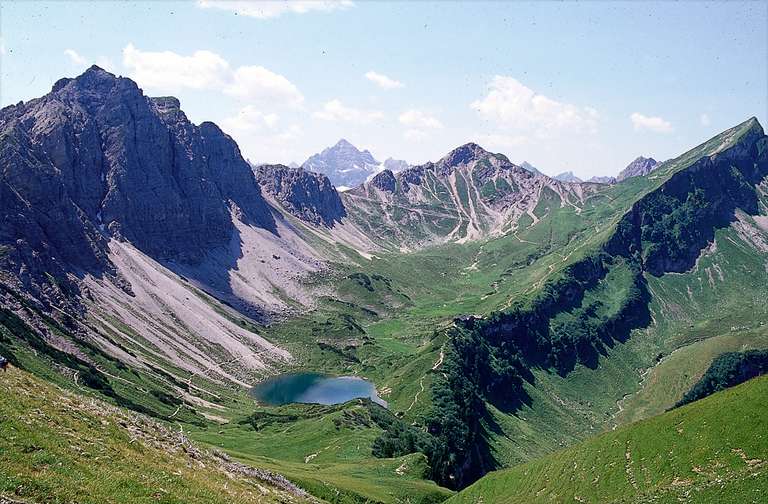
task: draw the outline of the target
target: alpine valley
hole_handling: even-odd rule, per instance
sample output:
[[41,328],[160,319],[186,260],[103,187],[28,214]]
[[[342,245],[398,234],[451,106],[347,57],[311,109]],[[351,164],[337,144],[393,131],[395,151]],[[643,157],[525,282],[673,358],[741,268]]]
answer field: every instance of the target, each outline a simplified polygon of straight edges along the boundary
[[[212,122],[190,123],[175,97],[147,97],[134,81],[93,66],[77,77],[58,80],[47,95],[0,110],[0,354],[12,364],[0,380],[0,502],[335,502],[427,503],[450,502],[765,502],[768,495],[768,380],[754,377],[768,369],[768,210],[768,136],[752,117],[666,162],[639,157],[618,176],[583,182],[570,173],[553,178],[473,143],[462,144],[433,162],[415,166],[391,159],[382,163],[343,140],[297,167],[248,164],[233,139]],[[286,374],[314,383],[323,376],[364,378],[376,388],[370,397],[314,402],[264,401],[250,390]]]

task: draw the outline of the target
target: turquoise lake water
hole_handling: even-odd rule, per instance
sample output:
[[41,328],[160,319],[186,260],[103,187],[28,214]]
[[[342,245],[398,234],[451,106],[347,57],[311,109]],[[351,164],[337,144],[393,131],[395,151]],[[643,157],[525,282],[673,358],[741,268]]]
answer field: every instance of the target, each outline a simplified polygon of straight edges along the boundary
[[293,373],[276,376],[256,385],[251,390],[252,395],[261,402],[271,405],[280,405],[292,403],[317,403],[327,405],[343,403],[356,398],[368,398],[381,405],[386,407],[386,403],[378,396],[374,384],[359,377],[349,376],[334,377],[316,373]]

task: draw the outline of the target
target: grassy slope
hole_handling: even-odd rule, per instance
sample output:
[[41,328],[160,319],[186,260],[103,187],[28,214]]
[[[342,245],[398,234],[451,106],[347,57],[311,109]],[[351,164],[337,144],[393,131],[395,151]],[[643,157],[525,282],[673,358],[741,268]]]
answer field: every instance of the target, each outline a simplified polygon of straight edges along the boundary
[[258,411],[295,418],[290,421],[269,423],[256,430],[249,424],[232,423],[212,429],[190,430],[190,435],[200,441],[225,451],[238,460],[274,470],[286,476],[315,495],[332,502],[393,502],[430,503],[443,501],[451,492],[423,479],[426,471],[426,461],[423,455],[418,454],[392,459],[377,459],[371,455],[371,443],[382,430],[372,423],[365,409],[353,401],[344,405],[334,406],[306,405],[297,404],[271,408],[261,406]]
[[644,421],[624,426],[573,447],[516,467],[490,474],[450,499],[448,503],[477,502],[531,503],[538,502],[677,502],[680,498],[688,502],[737,503],[762,502],[768,489],[768,434],[764,424],[768,409],[764,399],[768,394],[768,377],[762,377],[680,408]]
[[231,470],[225,471],[222,460],[187,443],[182,447],[178,434],[155,422],[93,399],[70,393],[16,368],[12,367],[0,377],[0,496],[7,496],[15,501],[60,503],[193,503],[300,502],[306,501],[259,479],[244,477]]

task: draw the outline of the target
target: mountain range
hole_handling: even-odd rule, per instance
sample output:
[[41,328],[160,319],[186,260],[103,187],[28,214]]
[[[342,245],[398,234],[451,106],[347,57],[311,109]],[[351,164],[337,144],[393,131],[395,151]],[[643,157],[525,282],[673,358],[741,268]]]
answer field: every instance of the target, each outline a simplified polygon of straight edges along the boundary
[[[221,501],[222,492],[260,492],[266,501],[391,502],[508,502],[512,491],[526,502],[637,500],[705,495],[732,501],[766,490],[768,444],[754,424],[766,414],[759,397],[766,381],[754,381],[670,412],[721,353],[768,348],[768,138],[754,117],[661,164],[640,156],[613,180],[559,180],[472,143],[461,144],[436,161],[416,166],[390,159],[382,163],[343,140],[297,166],[248,164],[233,139],[211,122],[191,123],[175,97],[147,97],[135,82],[93,66],[76,78],[58,80],[47,95],[0,110],[0,353],[13,366],[6,384],[2,408],[1,465],[0,495],[31,501],[72,500],[95,482],[94,466],[116,480],[89,491],[121,503],[163,491],[189,502]],[[372,381],[380,402],[358,399],[332,404],[270,404],[255,401],[249,389],[278,375],[296,372],[362,378]],[[727,418],[733,428],[726,437],[717,418]],[[724,481],[730,493],[715,492]]]

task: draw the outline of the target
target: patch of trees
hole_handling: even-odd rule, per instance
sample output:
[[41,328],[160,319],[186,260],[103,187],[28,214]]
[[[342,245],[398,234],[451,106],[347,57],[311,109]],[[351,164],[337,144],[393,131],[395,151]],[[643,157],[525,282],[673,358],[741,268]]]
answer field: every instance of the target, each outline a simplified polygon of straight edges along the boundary
[[433,450],[434,439],[431,435],[416,427],[409,424],[398,418],[388,410],[369,400],[365,400],[366,405],[373,423],[385,431],[375,439],[372,448],[373,455],[382,458],[397,457],[411,453],[420,452],[425,454],[429,457]]
[[693,386],[674,407],[678,407],[701,399],[721,390],[737,385],[768,372],[768,350],[752,350],[744,352],[731,352],[722,354],[715,359],[699,381]]
[[[513,412],[531,401],[524,387],[526,382],[534,384],[533,368],[551,369],[565,376],[578,363],[595,368],[599,356],[617,340],[624,341],[633,328],[645,326],[649,321],[648,304],[649,297],[639,264],[627,258],[615,258],[602,251],[580,261],[565,269],[559,277],[546,285],[539,296],[527,305],[518,305],[505,312],[497,312],[484,319],[469,317],[458,319],[450,332],[443,365],[433,387],[433,408],[427,423],[428,431],[434,438],[433,450],[428,455],[433,479],[442,485],[452,488],[462,488],[498,466],[487,445],[488,429],[493,422],[486,407],[486,402],[503,411]],[[585,294],[596,286],[615,267],[629,267],[628,285],[621,300],[585,299]],[[610,301],[618,306],[614,311],[604,310],[602,303]]]
[[730,159],[716,160],[705,158],[686,170],[675,175],[661,188],[643,197],[621,221],[609,243],[607,249],[628,256],[635,254],[641,255],[644,269],[654,275],[659,276],[667,272],[682,272],[691,268],[703,248],[712,241],[716,229],[726,227],[734,218],[736,209],[740,208],[748,213],[755,213],[758,209],[757,196],[753,186],[768,173],[768,164],[763,161],[755,163],[745,161],[734,164]]

